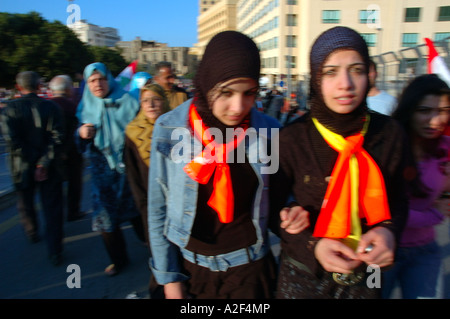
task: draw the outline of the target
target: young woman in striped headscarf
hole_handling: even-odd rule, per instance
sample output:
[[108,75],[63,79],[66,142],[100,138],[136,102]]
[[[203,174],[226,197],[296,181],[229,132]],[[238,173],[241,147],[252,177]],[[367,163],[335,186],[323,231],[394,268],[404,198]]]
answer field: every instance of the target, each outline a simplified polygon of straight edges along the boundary
[[283,129],[280,134],[280,172],[274,176],[271,200],[275,211],[287,204],[291,207],[298,205],[309,212],[311,227],[296,235],[281,230],[282,244],[282,256],[277,294],[279,298],[374,298],[380,296],[376,281],[373,289],[367,286],[367,265],[374,264],[383,267],[391,264],[394,259],[394,247],[407,217],[407,200],[403,177],[405,158],[405,134],[399,125],[388,117],[368,110],[366,100],[369,84],[369,57],[367,45],[361,36],[353,30],[345,27],[335,27],[324,32],[315,40],[310,53],[311,80],[310,85],[310,112]]

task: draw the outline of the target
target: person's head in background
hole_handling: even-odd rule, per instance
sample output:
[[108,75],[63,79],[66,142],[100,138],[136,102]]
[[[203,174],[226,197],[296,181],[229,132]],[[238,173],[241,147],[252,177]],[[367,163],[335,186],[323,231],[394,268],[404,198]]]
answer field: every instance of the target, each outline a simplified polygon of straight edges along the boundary
[[68,75],[56,75],[49,83],[49,87],[52,91],[53,96],[63,96],[68,97],[72,96],[73,92],[73,83],[71,79]]
[[399,99],[397,110],[394,112],[393,117],[399,121],[413,140],[419,141],[436,139],[443,135],[446,128],[449,124],[450,112],[450,90],[448,85],[436,75],[432,74],[427,74],[416,77],[403,91]]
[[147,119],[154,121],[162,114],[169,111],[170,109],[169,103],[165,94],[164,89],[160,85],[156,84],[145,84],[140,90],[140,102],[141,112],[143,112]]
[[172,66],[170,62],[166,62],[162,61],[164,62],[159,62],[156,66],[156,74],[153,79],[158,84],[165,90],[171,90],[174,84],[175,78],[175,77]]
[[40,77],[36,72],[32,71],[25,71],[18,73],[16,77],[16,86],[17,88],[22,94],[37,93],[41,84],[40,81]]
[[449,124],[450,114],[450,90],[448,85],[436,75],[432,74],[425,74],[417,77],[411,81],[409,85],[405,87],[399,99],[398,107],[392,116],[395,119],[403,126],[410,142],[411,159],[410,168],[405,176],[410,185],[412,194],[417,197],[422,197],[427,196],[428,188],[424,186],[417,166],[419,162],[427,158],[436,158],[441,159],[449,155],[440,147],[440,144],[446,128]]
[[110,91],[116,88],[115,81],[111,73],[105,64],[100,62],[95,62],[85,67],[84,73],[84,77],[86,81],[88,89],[93,96],[102,99],[109,95]]

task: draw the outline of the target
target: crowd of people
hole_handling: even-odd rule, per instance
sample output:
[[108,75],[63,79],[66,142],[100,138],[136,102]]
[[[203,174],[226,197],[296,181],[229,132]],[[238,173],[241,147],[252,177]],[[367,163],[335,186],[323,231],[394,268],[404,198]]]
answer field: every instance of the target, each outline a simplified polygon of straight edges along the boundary
[[[98,62],[86,66],[83,76],[85,85],[80,94],[74,96],[71,77],[60,75],[50,81],[51,99],[38,98],[40,76],[34,71],[20,72],[15,80],[22,97],[9,101],[1,110],[2,130],[8,149],[12,179],[18,196],[17,207],[25,233],[30,242],[39,241],[37,213],[34,207],[35,192],[39,191],[46,226],[45,235],[50,261],[56,265],[63,261],[63,223],[66,209],[68,222],[86,216],[80,209],[84,157],[88,157],[92,176],[92,230],[100,232],[109,260],[104,271],[109,277],[119,274],[129,263],[121,224],[130,222],[138,238],[149,247],[150,270],[149,293],[151,298],[301,299],[306,298],[390,298],[392,290],[399,282],[404,298],[439,298],[438,283],[442,260],[433,229],[449,215],[448,193],[450,189],[450,137],[447,132],[450,118],[450,87],[435,75],[422,75],[412,80],[397,99],[376,88],[376,66],[370,59],[367,44],[357,32],[345,27],[335,27],[324,32],[315,40],[310,52],[310,85],[307,111],[280,125],[280,114],[284,101],[273,91],[271,108],[263,109],[258,98],[261,61],[257,45],[247,35],[234,31],[220,32],[209,41],[196,73],[193,96],[176,86],[172,66],[166,62],[158,64],[156,75],[139,74],[130,91],[123,91],[105,64]],[[377,265],[382,271],[382,285],[367,285],[367,265]],[[269,230],[281,239],[281,254],[279,260],[273,257],[270,247]],[[68,192],[64,196],[62,184],[68,182]]]

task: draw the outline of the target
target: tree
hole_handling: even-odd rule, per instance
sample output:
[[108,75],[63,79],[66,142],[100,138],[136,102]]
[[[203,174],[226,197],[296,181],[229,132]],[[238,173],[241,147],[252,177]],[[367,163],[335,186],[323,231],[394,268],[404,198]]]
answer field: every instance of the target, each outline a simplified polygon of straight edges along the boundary
[[120,54],[117,50],[106,47],[91,46],[87,49],[93,58],[93,62],[100,62],[104,63],[115,77],[129,64],[125,60]]
[[44,19],[36,12],[32,12],[28,14],[18,14],[0,13],[0,72],[2,75],[0,82],[0,86],[12,87],[15,82],[15,77],[18,72],[29,70],[35,71],[45,78],[48,79],[58,74],[67,74],[72,76],[78,71],[82,70],[84,67],[92,58],[86,47],[69,28],[59,22],[54,22],[50,23]]
[[57,21],[52,23],[47,23],[44,28],[46,34],[50,35],[49,38],[48,45],[49,45],[46,57],[49,70],[52,77],[58,74],[67,74],[73,77],[74,73],[81,72],[87,64],[92,62],[93,57],[89,50],[89,47],[81,42],[73,32],[71,29]]
[[59,21],[49,22],[41,17],[39,13],[33,12],[26,14],[12,14],[0,12],[0,85],[9,88],[14,87],[16,74],[22,71],[29,70],[35,71],[47,80],[59,74],[66,74],[74,78],[76,73],[82,73],[86,65],[97,61],[105,63],[110,69],[113,74],[117,75],[127,64],[119,52],[104,47],[91,47],[81,42],[73,31]]

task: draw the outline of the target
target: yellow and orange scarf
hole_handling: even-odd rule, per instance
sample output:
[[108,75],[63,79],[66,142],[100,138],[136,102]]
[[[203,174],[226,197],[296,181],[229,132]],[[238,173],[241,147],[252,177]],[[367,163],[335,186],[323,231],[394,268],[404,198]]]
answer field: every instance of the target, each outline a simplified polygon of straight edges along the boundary
[[383,176],[378,166],[371,156],[363,148],[364,136],[368,128],[370,117],[367,116],[362,131],[358,134],[345,138],[325,128],[317,119],[313,118],[314,125],[328,144],[339,153],[337,160],[333,169],[331,177],[314,231],[313,236],[317,237],[340,238],[347,238],[357,242],[361,235],[360,218],[366,217],[369,226],[391,218],[387,198]]
[[234,196],[233,192],[229,165],[227,163],[227,155],[238,146],[245,137],[245,132],[248,127],[248,123],[244,122],[240,126],[241,128],[235,139],[225,144],[216,143],[208,131],[209,127],[205,125],[193,104],[192,103],[189,112],[189,118],[190,124],[194,131],[195,136],[200,140],[204,146],[204,150],[185,166],[184,170],[191,179],[201,184],[207,184],[215,170],[213,185],[214,190],[208,201],[208,205],[214,209],[218,214],[220,222],[225,223],[229,223],[233,221],[234,211]]

